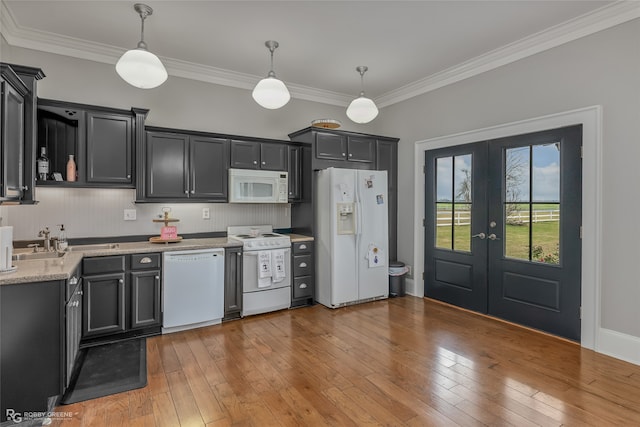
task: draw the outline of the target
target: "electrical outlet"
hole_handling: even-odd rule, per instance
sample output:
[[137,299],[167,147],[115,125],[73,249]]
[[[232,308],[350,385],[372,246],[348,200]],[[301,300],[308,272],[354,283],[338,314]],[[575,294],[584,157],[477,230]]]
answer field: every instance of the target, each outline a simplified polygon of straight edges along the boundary
[[124,212],[124,220],[127,221],[131,221],[136,220],[136,209],[125,209]]
[[412,270],[412,266],[407,264],[407,265],[404,266],[407,268],[407,278],[412,278],[413,274]]
[[209,218],[210,220],[210,209],[208,208],[203,208],[202,211],[202,219],[208,220]]

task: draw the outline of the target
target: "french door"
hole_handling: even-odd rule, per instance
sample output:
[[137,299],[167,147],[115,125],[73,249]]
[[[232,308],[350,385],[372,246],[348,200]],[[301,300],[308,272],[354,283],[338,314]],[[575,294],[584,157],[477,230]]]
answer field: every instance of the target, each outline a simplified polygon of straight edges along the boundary
[[425,155],[425,296],[575,340],[580,340],[581,258],[580,226],[581,222],[581,125],[427,151]]

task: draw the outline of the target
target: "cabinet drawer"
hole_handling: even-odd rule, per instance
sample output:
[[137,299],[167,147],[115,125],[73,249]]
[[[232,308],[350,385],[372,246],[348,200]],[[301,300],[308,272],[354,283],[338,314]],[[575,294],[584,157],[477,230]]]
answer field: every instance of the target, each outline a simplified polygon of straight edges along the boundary
[[301,277],[298,277],[293,280],[293,299],[313,297],[314,291],[314,278],[311,276],[305,276]]
[[131,270],[156,269],[160,267],[161,257],[159,253],[155,253],[151,254],[137,254],[131,255]]
[[100,274],[104,273],[125,271],[125,255],[120,255],[118,256],[110,256],[86,258],[83,261],[83,274],[86,275]]
[[293,243],[293,254],[295,255],[305,253],[312,253],[313,251],[313,241],[304,241],[302,242],[297,242]]
[[314,271],[313,266],[313,259],[311,254],[306,255],[299,255],[293,257],[293,276],[296,277],[303,276],[312,275]]

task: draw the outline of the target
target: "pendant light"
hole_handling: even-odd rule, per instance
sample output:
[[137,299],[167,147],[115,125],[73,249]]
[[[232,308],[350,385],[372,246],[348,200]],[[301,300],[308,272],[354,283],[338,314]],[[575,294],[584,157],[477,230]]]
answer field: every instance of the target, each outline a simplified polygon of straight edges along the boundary
[[150,89],[158,86],[165,82],[168,76],[167,71],[158,57],[147,50],[147,46],[144,40],[144,22],[147,16],[151,15],[153,12],[152,8],[144,4],[134,4],[134,10],[140,15],[141,21],[141,39],[137,45],[137,48],[125,52],[116,64],[116,71],[126,82],[133,86],[144,89]]
[[271,57],[271,67],[267,77],[259,81],[252,92],[253,99],[261,106],[268,109],[277,109],[282,107],[287,104],[290,99],[290,94],[286,86],[281,80],[277,79],[273,70],[273,54],[275,49],[279,46],[278,42],[269,40],[265,42],[265,46],[269,49]]
[[359,66],[355,69],[360,73],[361,79],[361,85],[362,89],[358,98],[354,99],[347,108],[346,115],[354,122],[362,124],[372,121],[378,114],[378,109],[375,104],[371,99],[365,97],[363,77],[368,68],[367,66]]

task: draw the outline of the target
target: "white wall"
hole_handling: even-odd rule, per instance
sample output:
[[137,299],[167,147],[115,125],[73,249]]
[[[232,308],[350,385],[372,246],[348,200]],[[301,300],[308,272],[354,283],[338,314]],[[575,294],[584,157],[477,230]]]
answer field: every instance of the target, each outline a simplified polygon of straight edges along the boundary
[[[638,162],[640,158],[640,20],[634,20],[460,82],[386,108],[376,126],[387,134],[401,137],[399,156],[399,205],[399,259],[413,262],[413,236],[423,232],[422,228],[414,229],[413,206],[414,185],[423,186],[422,182],[414,182],[414,143],[419,141],[600,104],[603,109],[603,153],[602,260],[601,327],[625,335],[634,340],[640,337],[640,278],[639,250],[640,228],[628,213],[640,210],[640,199],[636,190],[640,177]],[[640,361],[640,350],[635,359]]]

